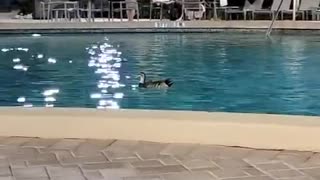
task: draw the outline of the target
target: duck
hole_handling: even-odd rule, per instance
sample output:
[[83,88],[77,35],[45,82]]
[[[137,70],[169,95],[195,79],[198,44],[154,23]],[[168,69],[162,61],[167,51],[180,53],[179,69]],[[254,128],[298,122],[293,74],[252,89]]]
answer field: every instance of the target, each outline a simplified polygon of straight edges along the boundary
[[174,84],[173,83],[169,78],[162,80],[153,81],[149,80],[149,81],[146,80],[147,78],[146,74],[144,72],[140,72],[140,76],[139,74],[140,79],[138,87],[139,86],[141,88],[150,88],[165,89],[170,87]]

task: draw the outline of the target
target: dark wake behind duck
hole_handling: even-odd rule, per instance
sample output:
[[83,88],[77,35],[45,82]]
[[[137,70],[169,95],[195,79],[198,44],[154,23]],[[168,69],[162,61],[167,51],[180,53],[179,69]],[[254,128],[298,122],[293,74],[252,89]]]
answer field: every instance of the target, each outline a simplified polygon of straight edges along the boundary
[[139,76],[140,76],[139,87],[142,88],[152,88],[163,89],[171,87],[173,84],[173,82],[169,79],[154,81],[146,81],[146,74],[143,72],[141,72]]

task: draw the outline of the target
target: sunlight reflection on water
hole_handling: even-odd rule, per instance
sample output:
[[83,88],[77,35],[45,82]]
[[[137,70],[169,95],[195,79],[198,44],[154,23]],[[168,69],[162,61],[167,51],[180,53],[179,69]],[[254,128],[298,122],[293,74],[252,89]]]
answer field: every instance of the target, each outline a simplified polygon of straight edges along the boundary
[[91,45],[91,47],[86,48],[87,52],[90,56],[89,62],[87,67],[95,69],[94,73],[100,76],[97,82],[97,87],[99,92],[92,92],[90,96],[91,99],[97,99],[97,109],[120,109],[119,102],[124,96],[124,93],[120,92],[120,88],[126,86],[120,83],[121,78],[120,75],[119,70],[121,67],[122,58],[121,60],[120,55],[123,54],[111,45],[106,42],[103,43]]

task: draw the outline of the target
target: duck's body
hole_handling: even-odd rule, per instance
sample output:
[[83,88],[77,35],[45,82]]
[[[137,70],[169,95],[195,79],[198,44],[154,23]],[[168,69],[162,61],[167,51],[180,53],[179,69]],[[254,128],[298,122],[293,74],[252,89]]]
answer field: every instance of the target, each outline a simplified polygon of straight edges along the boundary
[[171,87],[173,84],[173,82],[169,79],[154,81],[146,81],[146,74],[142,72],[141,71],[140,76],[139,87],[142,88],[152,88],[163,89]]

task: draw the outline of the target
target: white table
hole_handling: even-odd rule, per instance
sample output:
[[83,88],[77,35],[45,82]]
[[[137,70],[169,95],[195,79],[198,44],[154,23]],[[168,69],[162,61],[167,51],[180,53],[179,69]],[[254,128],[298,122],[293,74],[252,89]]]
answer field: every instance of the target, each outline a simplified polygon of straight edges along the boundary
[[[51,7],[55,5],[63,5],[63,9],[65,14],[65,20],[67,20],[68,6],[69,5],[73,5],[73,9],[76,9],[78,18],[79,18],[80,14],[79,16],[79,3],[76,1],[50,1],[46,3],[44,2],[40,2],[42,7],[42,11],[45,12],[45,8],[47,4],[48,9],[47,10],[47,18],[49,22],[50,18],[52,18],[51,15]],[[43,15],[45,14],[44,12]]]
[[[92,9],[95,4],[93,4],[94,0],[88,0],[87,4],[88,10],[87,8],[88,14],[88,22],[92,22],[94,18],[92,16],[93,9]],[[103,9],[104,7],[103,8],[104,1],[102,0],[100,0],[100,8]],[[110,8],[108,11],[110,12]]]
[[[115,1],[111,2],[112,14],[112,22],[114,18],[114,13],[115,11],[114,6],[115,4],[119,4],[119,9],[115,9],[118,10],[119,10],[120,16],[121,21],[123,21],[123,12],[124,10],[128,10],[128,7],[124,6],[129,4],[133,4],[135,5],[135,9],[137,12],[137,19],[139,22],[139,15],[140,17],[139,12],[138,3],[137,1],[133,2],[135,1],[131,2],[128,2],[124,0],[120,1]],[[129,9],[131,9],[130,7]]]

